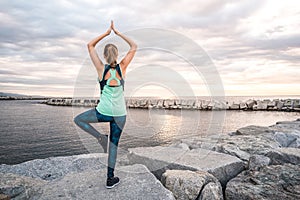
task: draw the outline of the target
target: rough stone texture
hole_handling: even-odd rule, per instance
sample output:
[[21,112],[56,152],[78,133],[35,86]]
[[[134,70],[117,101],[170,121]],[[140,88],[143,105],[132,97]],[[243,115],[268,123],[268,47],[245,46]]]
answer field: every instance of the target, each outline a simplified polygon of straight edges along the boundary
[[235,200],[247,200],[251,199],[260,200],[291,200],[300,199],[300,166],[296,165],[288,164],[283,165],[273,165],[262,167],[260,171],[245,171],[240,174],[236,177],[229,181],[226,188],[225,195],[226,199]]
[[268,133],[272,133],[272,130],[268,127],[252,125],[247,126],[242,128],[240,128],[236,131],[236,135],[255,135]]
[[291,146],[296,143],[294,142],[298,140],[299,142],[300,136],[300,131],[296,130],[293,132],[275,132],[274,136],[274,140],[278,142],[279,143],[281,147],[287,147]]
[[0,194],[2,193],[3,199],[6,195],[6,198],[23,199],[29,199],[36,195],[38,190],[44,185],[48,182],[46,181],[40,180],[28,177],[15,174],[7,173],[0,173]]
[[117,166],[115,172],[116,176],[120,177],[121,182],[116,189],[107,190],[105,186],[107,169],[105,164],[107,159],[106,154],[96,153],[98,154],[87,154],[63,157],[53,157],[46,159],[38,159],[15,165],[1,165],[0,182],[0,192],[16,199],[96,199],[122,199],[126,200],[137,199],[174,199],[173,194],[165,188],[147,168],[143,165]]
[[224,187],[229,180],[234,177],[244,169],[244,165],[242,161],[236,157],[225,154],[207,150],[201,149],[185,150],[181,148],[171,147],[163,147],[157,146],[155,147],[145,147],[133,148],[129,149],[129,156],[128,154],[129,162],[132,164],[138,163],[143,164],[160,179],[163,172],[168,169],[173,169],[198,171],[206,171],[212,174],[220,181]]
[[[162,181],[166,188],[173,192],[174,195],[177,200],[189,200],[202,199],[219,200],[223,199],[221,184],[219,182],[214,176],[207,172],[201,171],[195,171],[195,172],[187,170],[167,170],[162,177]],[[200,198],[198,198],[199,196],[200,194]]]
[[300,149],[296,148],[277,148],[279,149],[269,151],[266,155],[267,156],[270,158],[271,162],[271,164],[276,165],[280,164],[289,163],[299,165],[300,163]]
[[0,194],[0,200],[10,200],[10,197],[4,194]]
[[203,189],[203,190],[200,195],[199,200],[223,200],[222,188],[221,190],[220,187],[218,183],[213,182],[209,182]]
[[261,167],[266,166],[270,164],[270,158],[266,156],[260,155],[253,155],[249,158],[248,167],[246,167],[250,170],[259,170]]
[[65,175],[71,172],[78,172],[83,171],[89,169],[95,169],[106,168],[107,158],[107,154],[99,153],[95,153],[93,154],[85,154],[70,156],[51,157],[44,159],[38,159],[29,161],[15,165],[6,165],[4,164],[0,165],[0,173],[12,173],[30,177],[35,178],[39,178],[43,180],[52,180],[61,178]]
[[51,182],[40,190],[40,195],[33,199],[45,200],[52,199],[86,199],[97,200],[102,199],[109,200],[120,199],[125,200],[140,199],[151,200],[155,199],[160,200],[160,199],[175,200],[175,199],[172,193],[164,187],[146,167],[142,165],[133,165],[131,166],[121,166],[118,171],[118,177],[120,177],[120,184],[115,188],[109,190],[105,188],[106,170],[102,169],[98,170],[88,170],[78,173],[72,173],[68,174],[63,178],[59,180]]
[[249,160],[250,156],[250,154],[245,151],[241,150],[238,146],[233,144],[229,144],[225,143],[226,144],[219,144],[214,148],[212,149],[214,150],[221,153],[225,153],[230,155],[235,156],[242,160],[246,161]]

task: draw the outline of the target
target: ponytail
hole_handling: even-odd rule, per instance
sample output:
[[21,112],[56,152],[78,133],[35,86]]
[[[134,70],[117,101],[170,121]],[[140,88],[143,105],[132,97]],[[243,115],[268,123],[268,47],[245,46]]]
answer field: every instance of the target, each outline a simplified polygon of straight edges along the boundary
[[118,51],[117,47],[113,44],[107,44],[104,49],[104,55],[108,64],[112,67],[115,67],[117,64]]

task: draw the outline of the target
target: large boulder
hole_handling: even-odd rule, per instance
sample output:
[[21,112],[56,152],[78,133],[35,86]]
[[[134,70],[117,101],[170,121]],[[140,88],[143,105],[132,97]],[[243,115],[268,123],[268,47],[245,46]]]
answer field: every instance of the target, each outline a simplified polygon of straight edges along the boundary
[[299,165],[300,163],[300,149],[298,148],[280,148],[269,151],[266,155],[270,158],[271,161],[271,164],[276,165],[280,164],[289,163]]
[[296,130],[293,132],[275,132],[274,136],[274,140],[278,142],[279,143],[281,147],[295,147],[297,148],[297,141],[300,141],[300,131]]
[[240,128],[236,131],[236,135],[257,135],[262,134],[273,133],[273,130],[268,127],[254,125],[250,125],[245,127]]
[[132,164],[139,163],[147,166],[149,170],[153,172],[158,178],[161,178],[162,174],[168,169],[190,170],[193,171],[206,171],[212,174],[221,182],[222,186],[225,186],[228,181],[239,173],[244,169],[244,163],[239,159],[233,156],[204,149],[200,149],[186,150],[181,148],[171,147],[165,147],[157,146],[155,147],[145,147],[133,148],[129,149],[129,155],[128,153],[129,163]]
[[177,200],[198,200],[202,199],[213,200],[223,200],[222,188],[219,182],[214,176],[207,172],[201,171],[195,171],[195,172],[187,170],[167,170],[162,177],[162,181],[166,188],[173,192],[174,195]]
[[267,200],[282,199],[287,200],[291,200],[300,199],[300,194],[299,190],[300,186],[300,165],[285,164],[283,165],[272,165],[263,167],[258,171],[245,171],[240,174],[228,182],[226,187],[225,194],[226,199],[235,200],[262,199]]
[[107,169],[106,165],[107,159],[107,155],[99,153],[95,154],[88,154],[60,157],[53,157],[45,159],[32,160],[27,162],[15,165],[1,165],[0,180],[0,192],[5,197],[17,199],[96,199],[122,199],[126,200],[137,199],[169,199],[174,200],[173,194],[164,187],[158,179],[144,166],[139,164],[135,165],[119,166],[117,162],[115,173],[121,181],[117,188],[109,190],[105,188]]
[[88,199],[95,200],[102,199],[109,200],[120,199],[125,200],[140,199],[151,200],[155,199],[158,200],[162,199],[171,200],[175,200],[175,199],[172,193],[164,187],[146,167],[142,165],[134,165],[130,166],[123,166],[119,167],[117,173],[121,183],[115,188],[109,190],[105,188],[106,170],[102,169],[98,170],[88,170],[78,173],[72,173],[68,174],[63,178],[57,181],[50,182],[41,189],[39,195],[37,195],[35,199],[43,200],[54,199]]
[[106,168],[107,158],[107,154],[99,153],[94,153],[92,154],[84,154],[71,156],[67,156],[51,157],[44,159],[38,159],[25,162],[15,165],[8,165],[4,164],[0,165],[0,173],[11,173],[29,177],[36,178],[43,180],[50,180],[59,179],[63,177],[67,174],[71,172],[80,172],[89,169],[95,169],[93,170],[99,169]]

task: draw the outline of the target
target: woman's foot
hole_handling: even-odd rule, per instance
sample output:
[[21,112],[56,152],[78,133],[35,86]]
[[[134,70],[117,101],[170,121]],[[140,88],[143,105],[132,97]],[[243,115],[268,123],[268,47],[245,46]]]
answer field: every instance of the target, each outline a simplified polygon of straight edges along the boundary
[[109,189],[113,188],[114,187],[120,183],[120,181],[118,177],[110,177],[112,178],[107,178],[106,188]]
[[108,135],[103,135],[98,138],[98,142],[102,147],[104,151],[104,153],[107,153],[108,139]]

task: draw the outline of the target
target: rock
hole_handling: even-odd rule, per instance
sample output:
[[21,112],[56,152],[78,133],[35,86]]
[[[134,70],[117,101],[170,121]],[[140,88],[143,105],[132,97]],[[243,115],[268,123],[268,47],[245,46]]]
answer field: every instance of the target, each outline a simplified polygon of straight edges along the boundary
[[0,192],[0,200],[10,200],[11,199],[8,195],[2,194]]
[[201,107],[202,105],[202,109],[206,110],[207,108],[208,110],[208,106],[210,102],[209,100],[203,100],[202,103]]
[[273,130],[268,127],[252,125],[250,125],[239,129],[236,131],[236,135],[253,135],[269,133],[273,133]]
[[134,165],[130,166],[122,166],[118,168],[117,173],[121,183],[115,188],[109,190],[105,188],[106,176],[106,169],[94,170],[87,170],[77,173],[70,173],[60,180],[50,182],[39,191],[41,192],[35,198],[40,200],[47,199],[103,199],[107,200],[120,199],[124,200],[139,199],[151,200],[154,199],[161,200],[159,199],[175,200],[175,199],[172,193],[164,187],[146,167],[142,165]]
[[159,99],[156,106],[154,107],[159,108],[163,108],[163,104],[164,100],[163,99]]
[[188,108],[193,108],[195,104],[195,100],[188,100],[187,105]]
[[210,101],[210,103],[209,103],[207,108],[210,110],[211,110],[215,107],[216,103],[215,101]]
[[194,108],[197,109],[201,109],[202,103],[202,101],[198,99],[195,101],[195,103]]
[[195,171],[206,171],[212,174],[220,181],[224,187],[229,180],[234,177],[244,169],[244,165],[242,161],[236,157],[221,153],[204,149],[200,149],[186,150],[180,148],[172,147],[165,147],[157,146],[155,147],[146,147],[130,148],[128,156],[130,164],[140,163],[148,167],[149,170],[151,171],[160,179],[164,171],[168,169],[188,170]]
[[2,193],[3,198],[0,198],[1,199],[6,199],[4,198],[11,199],[9,198],[20,199],[28,199],[36,195],[38,191],[41,187],[47,183],[47,181],[40,180],[24,176],[8,173],[0,173],[0,194]]
[[219,182],[214,176],[207,172],[201,171],[195,171],[195,172],[187,170],[167,170],[162,176],[162,181],[166,188],[173,192],[174,195],[177,200],[189,200],[202,199],[219,200],[223,199],[221,184]]
[[296,131],[296,129],[294,133],[275,132],[274,137],[275,141],[277,141],[280,145],[282,147],[289,147],[292,143],[298,139],[300,139],[300,131]]
[[235,156],[244,161],[248,161],[250,157],[250,154],[245,151],[241,150],[237,145],[230,144],[224,143],[226,144],[222,143],[224,144],[218,144],[214,150],[221,153],[225,153],[230,155]]
[[300,99],[294,99],[294,106],[293,104],[295,110],[295,108],[300,108]]
[[296,148],[300,148],[300,140],[298,137],[296,140],[291,143],[290,144],[288,147]]
[[174,104],[174,100],[170,99],[166,99],[166,101],[165,99],[163,104],[164,108],[168,108],[173,106]]
[[300,164],[300,149],[298,148],[277,148],[279,149],[269,151],[266,155],[267,156],[270,158],[271,162],[271,164],[276,165],[280,164],[289,163],[293,164],[298,165]]
[[174,200],[173,194],[165,188],[145,166],[141,165],[119,166],[116,167],[115,174],[120,178],[121,182],[116,189],[107,190],[105,186],[107,169],[105,164],[108,157],[100,153],[95,154],[87,154],[62,157],[53,157],[46,159],[38,159],[15,165],[1,165],[1,171],[5,173],[0,173],[0,192],[8,195],[17,197],[14,199],[104,199],[160,199],[170,199]]
[[213,108],[211,109],[216,110],[225,110],[226,108],[226,104],[223,102],[216,100],[215,99],[215,104]]
[[270,164],[270,158],[266,156],[260,155],[253,155],[249,158],[248,167],[246,167],[250,170],[259,170],[261,167],[266,166]]
[[286,107],[290,109],[294,108],[293,107],[293,100],[291,99],[286,99],[284,102],[284,107]]
[[285,165],[275,165],[265,166],[260,169],[260,171],[245,171],[240,174],[228,182],[226,187],[225,194],[225,199],[236,200],[256,199],[273,200],[278,199],[291,200],[300,199],[300,172],[300,165],[284,164]]
[[239,103],[231,102],[233,103],[229,103],[229,109],[232,110],[239,110]]
[[278,101],[276,106],[278,110],[281,110],[283,108],[284,104],[284,102],[283,102],[280,100]]
[[267,109],[271,109],[275,107],[277,103],[278,100],[274,100],[270,101],[267,105]]
[[201,137],[192,137],[180,140],[185,143],[192,149],[202,148],[219,152],[224,153],[235,156],[244,161],[248,162],[250,155],[256,154],[260,155],[264,155],[272,149],[280,148],[280,145],[274,138],[273,134],[275,130],[274,128],[258,126],[252,126],[248,126],[243,128],[238,129],[235,133],[229,134],[223,134],[215,136]]
[[268,101],[262,101],[258,100],[256,101],[257,103],[257,110],[267,110]]
[[101,153],[95,153],[93,154],[83,154],[79,155],[69,156],[52,157],[44,159],[38,159],[29,161],[15,165],[6,165],[4,164],[0,165],[0,173],[11,173],[40,179],[45,180],[50,180],[59,179],[71,172],[78,172],[83,171],[89,169],[97,169],[106,168],[107,158],[107,154]]
[[201,192],[199,200],[223,200],[222,188],[221,190],[220,187],[218,183],[213,182],[209,182],[203,189],[203,191]]
[[255,101],[251,99],[250,99],[246,101],[246,104],[249,109],[253,109],[254,104],[255,106]]
[[240,106],[239,104],[240,109],[245,110],[248,108],[246,104],[247,103],[241,102],[240,101]]

